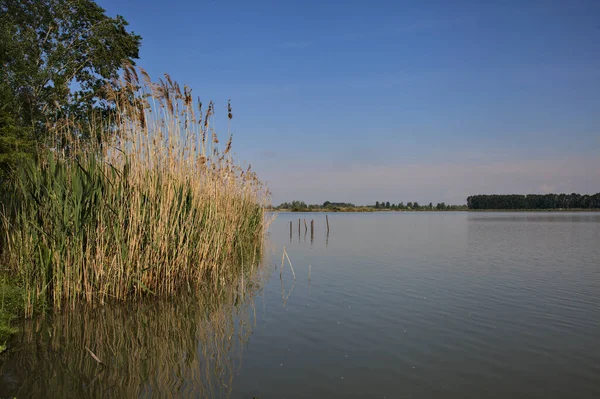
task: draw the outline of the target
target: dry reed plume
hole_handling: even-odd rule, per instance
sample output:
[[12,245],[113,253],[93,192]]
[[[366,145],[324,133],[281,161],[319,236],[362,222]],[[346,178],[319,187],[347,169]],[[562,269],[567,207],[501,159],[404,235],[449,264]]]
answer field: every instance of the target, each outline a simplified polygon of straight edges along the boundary
[[[182,88],[168,76],[154,84],[141,68],[142,79],[138,79],[138,70],[128,66],[121,81],[108,90],[108,98],[115,111],[111,119],[86,126],[94,140],[83,140],[80,127],[68,120],[54,124],[55,137],[39,154],[36,161],[18,171],[13,209],[7,210],[2,218],[6,243],[4,253],[11,271],[20,278],[27,293],[25,300],[26,314],[30,315],[39,305],[59,309],[65,305],[74,306],[80,300],[90,304],[102,304],[109,300],[121,300],[149,293],[162,296],[209,281],[215,286],[224,284],[242,268],[254,263],[260,255],[265,225],[263,210],[270,194],[249,168],[243,169],[234,162],[231,151],[231,134],[222,150],[212,124],[215,108],[212,101],[204,111],[200,102],[194,103],[190,88]],[[228,118],[233,117],[228,104]]]

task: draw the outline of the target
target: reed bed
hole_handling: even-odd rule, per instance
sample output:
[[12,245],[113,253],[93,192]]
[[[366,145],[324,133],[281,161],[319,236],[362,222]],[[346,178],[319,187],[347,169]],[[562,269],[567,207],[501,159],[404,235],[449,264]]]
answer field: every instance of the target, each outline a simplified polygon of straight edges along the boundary
[[[58,310],[65,306],[74,307],[79,300],[92,305],[151,294],[163,296],[204,284],[223,285],[242,268],[260,256],[266,223],[263,211],[269,200],[269,193],[254,172],[235,163],[231,153],[232,138],[231,134],[222,149],[212,125],[215,109],[212,101],[204,111],[200,101],[194,102],[190,88],[181,87],[168,76],[154,83],[145,71],[127,66],[122,80],[108,88],[109,105],[116,111],[109,120],[89,124],[83,129],[73,121],[65,120],[53,124],[54,137],[39,151],[35,161],[17,170],[13,199],[2,215],[5,242],[3,252],[10,272],[20,280],[25,290],[25,314],[30,315],[40,307]],[[228,118],[233,117],[228,106]]]

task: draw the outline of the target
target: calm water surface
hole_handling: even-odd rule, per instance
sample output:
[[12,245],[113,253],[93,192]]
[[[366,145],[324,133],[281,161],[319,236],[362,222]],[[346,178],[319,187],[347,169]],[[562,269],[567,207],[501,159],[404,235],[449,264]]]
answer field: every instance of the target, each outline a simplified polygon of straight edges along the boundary
[[[190,297],[83,312],[28,322],[1,367],[0,395],[52,397],[87,396],[167,396],[256,398],[401,398],[428,397],[475,398],[600,398],[600,213],[442,213],[391,213],[329,214],[331,232],[327,238],[324,214],[280,214],[270,227],[263,266],[240,282],[240,291],[221,295],[218,300]],[[287,260],[280,279],[281,258],[284,245],[293,265],[296,281]],[[309,230],[298,235],[298,218],[307,219]],[[98,366],[85,347],[90,348],[108,367]],[[311,241],[310,219],[315,219],[315,235]],[[288,222],[294,221],[291,239]]]

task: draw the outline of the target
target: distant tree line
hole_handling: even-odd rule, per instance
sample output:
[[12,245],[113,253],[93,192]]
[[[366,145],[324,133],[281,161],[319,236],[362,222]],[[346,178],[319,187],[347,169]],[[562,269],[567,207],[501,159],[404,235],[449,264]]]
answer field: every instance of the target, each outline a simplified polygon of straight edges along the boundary
[[274,208],[280,210],[285,210],[299,212],[308,210],[308,208],[307,204],[303,201],[292,201],[291,203],[285,202]]
[[467,209],[465,205],[451,205],[444,202],[438,203],[435,205],[431,202],[425,205],[421,205],[417,202],[407,202],[405,205],[404,202],[399,202],[398,204],[390,203],[389,201],[383,202],[385,201],[380,202],[378,201],[372,207],[377,210],[391,210],[414,211],[451,211],[465,210]]
[[521,195],[517,194],[505,195],[476,195],[467,197],[467,203],[468,209],[478,210],[481,209],[600,209],[600,193],[592,195],[584,195],[573,193],[571,194],[535,194]]
[[284,202],[273,209],[279,210],[283,210],[295,212],[302,212],[323,210],[334,211],[339,211],[343,209],[353,209],[362,208],[350,203],[325,201],[322,205],[318,204],[312,204],[308,205],[303,201],[292,201],[291,203]]
[[377,202],[373,205],[355,205],[351,203],[326,201],[322,204],[312,204],[308,205],[303,201],[294,201],[290,202],[284,202],[272,209],[296,212],[321,211],[329,211],[333,212],[340,211],[380,211],[384,210],[395,211],[454,211],[467,210],[467,205],[449,205],[442,202],[435,205],[431,202],[426,205],[421,205],[417,202],[399,202],[397,205],[388,201]]

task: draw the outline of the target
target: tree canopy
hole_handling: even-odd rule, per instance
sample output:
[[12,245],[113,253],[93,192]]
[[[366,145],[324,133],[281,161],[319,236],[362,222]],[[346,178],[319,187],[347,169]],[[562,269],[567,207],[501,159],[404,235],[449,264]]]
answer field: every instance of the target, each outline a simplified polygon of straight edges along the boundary
[[435,207],[431,202],[427,205],[422,206],[415,202],[408,202],[406,206],[402,201],[396,205],[387,201],[376,201],[374,205],[356,205],[352,203],[344,202],[337,202],[325,201],[322,205],[318,204],[307,204],[303,201],[292,201],[292,203],[284,202],[273,208],[277,210],[283,210],[295,212],[318,211],[362,211],[385,210],[408,211],[430,211],[434,210],[441,211],[463,211],[468,209],[465,205],[448,205],[444,203],[438,203]]
[[126,30],[128,24],[122,16],[110,17],[93,0],[0,0],[0,169],[5,170],[12,163],[30,151],[34,141],[44,137],[52,120],[63,118],[86,120],[92,110],[103,108],[103,86],[117,76],[124,62],[133,64],[137,57],[142,37]]
[[585,209],[595,209],[600,208],[600,193],[592,195],[582,195],[575,193],[570,194],[534,194],[522,195],[518,194],[502,195],[475,195],[467,198],[468,207],[475,210],[482,209]]

